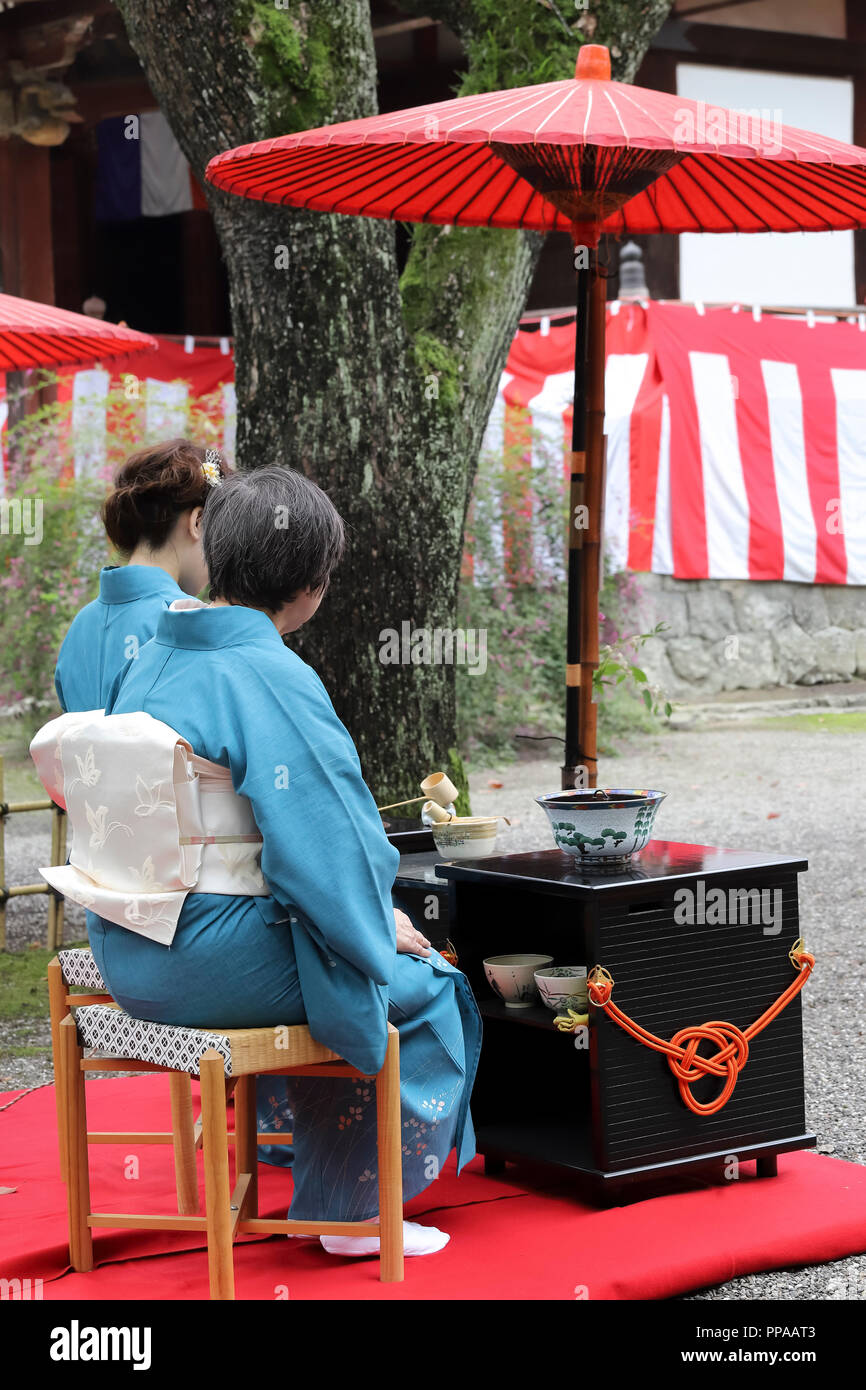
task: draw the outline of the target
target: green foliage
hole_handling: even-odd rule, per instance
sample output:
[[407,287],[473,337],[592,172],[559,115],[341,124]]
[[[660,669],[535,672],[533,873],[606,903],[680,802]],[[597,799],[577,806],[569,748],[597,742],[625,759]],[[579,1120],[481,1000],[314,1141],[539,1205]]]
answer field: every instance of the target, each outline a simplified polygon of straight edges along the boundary
[[[467,548],[475,574],[464,573],[459,596],[459,627],[486,632],[487,669],[484,675],[467,667],[457,667],[458,730],[461,747],[501,758],[519,746],[518,734],[531,739],[552,736],[547,748],[553,753],[563,732],[566,629],[565,541],[567,513],[567,488],[560,457],[529,429],[503,452],[484,451],[480,462],[467,527]],[[609,754],[610,739],[654,730],[665,705],[636,661],[637,652],[652,633],[627,635],[628,614],[636,596],[634,576],[608,573],[600,595],[601,659],[594,683],[599,709],[599,742]]]
[[[633,683],[647,711],[652,715],[670,717],[673,708],[670,702],[662,699],[660,690],[650,685],[646,673],[635,663],[634,658],[646,641],[667,631],[667,625],[662,622],[646,633],[625,635],[619,638],[617,647],[607,644],[600,646],[599,664],[594,674],[594,683],[596,691],[604,687],[615,689],[629,680]],[[610,582],[616,584],[615,575]]]
[[0,553],[0,645],[4,654],[0,670],[0,700],[15,703],[25,700],[56,702],[53,691],[53,673],[60,641],[78,610],[95,595],[100,567],[108,561],[108,545],[97,518],[105,487],[99,479],[81,482],[56,476],[54,471],[43,466],[33,468],[8,491],[5,501],[10,507],[20,506],[41,517],[41,536],[35,544],[30,543],[39,533],[3,535]]

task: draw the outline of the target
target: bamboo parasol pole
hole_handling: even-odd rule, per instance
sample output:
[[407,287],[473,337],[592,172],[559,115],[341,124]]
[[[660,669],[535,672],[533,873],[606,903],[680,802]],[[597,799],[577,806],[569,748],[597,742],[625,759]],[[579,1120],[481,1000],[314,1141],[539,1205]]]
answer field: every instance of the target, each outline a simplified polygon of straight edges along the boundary
[[599,268],[597,248],[589,250],[589,266],[578,268],[571,468],[568,528],[568,615],[566,671],[566,727],[564,764],[561,770],[563,790],[580,785],[596,786],[597,777],[597,706],[593,700],[593,673],[599,662],[597,613],[601,556],[601,524],[603,456],[606,282]]

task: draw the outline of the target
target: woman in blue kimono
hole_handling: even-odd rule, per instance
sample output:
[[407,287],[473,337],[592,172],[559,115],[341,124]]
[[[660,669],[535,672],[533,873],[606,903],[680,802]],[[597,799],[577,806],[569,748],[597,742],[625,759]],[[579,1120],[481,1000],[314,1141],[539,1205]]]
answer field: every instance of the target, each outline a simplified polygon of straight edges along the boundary
[[[270,898],[191,893],[183,905],[171,949],[90,914],[90,942],[100,970],[118,1002],[135,1017],[186,1026],[246,1027],[307,1022],[314,1037],[372,1078],[384,1060],[387,1019],[400,1031],[404,1198],[426,1189],[455,1147],[459,1170],[475,1153],[469,1098],[480,1051],[481,1021],[468,983],[392,905],[391,890],[400,855],[390,846],[352,742],[318,676],[281,640],[314,615],[344,547],[342,521],[323,492],[297,472],[274,468],[233,476],[213,491],[204,513],[204,550],[211,582],[211,606],[168,610],[160,615],[155,636],[127,666],[107,698],[106,713],[145,712],[176,729],[198,754],[230,769],[234,790],[248,799],[263,839],[261,866]],[[377,1212],[375,1093],[371,1083],[286,1077],[294,1118],[293,1219],[375,1219]],[[425,1255],[443,1247],[449,1237],[431,1228],[405,1223],[405,1253]],[[379,1239],[322,1236],[324,1248],[339,1254],[373,1254]]]
[[[101,571],[99,596],[77,614],[61,646],[55,673],[55,688],[62,710],[72,712],[103,708],[115,676],[154,634],[159,616],[174,600],[202,591],[207,579],[201,544],[201,514],[210,489],[205,463],[212,480],[228,474],[219,454],[178,438],[136,452],[119,468],[114,487],[103,505],[103,523],[114,548],[129,559],[123,567],[107,566]],[[258,1127],[260,1131],[291,1130],[291,1114],[282,1077],[257,1084]],[[290,1167],[294,1155],[290,1145],[260,1145],[260,1161]]]
[[[103,708],[114,678],[154,635],[159,616],[175,600],[200,593],[208,580],[201,547],[201,514],[210,489],[205,464],[212,479],[226,476],[229,471],[218,453],[179,437],[136,452],[118,470],[114,487],[103,505],[102,519],[108,536],[118,553],[129,558],[124,566],[107,566],[101,570],[99,596],[77,614],[62,643],[55,672],[55,690],[64,713]],[[291,1118],[280,1077],[269,1084],[263,1080],[257,1086],[259,1130],[291,1129]],[[286,1166],[292,1163],[291,1146],[259,1146],[260,1160]]]
[[201,547],[201,517],[209,486],[202,466],[206,463],[220,477],[219,455],[179,438],[136,452],[119,468],[114,487],[103,505],[103,520],[108,537],[118,552],[129,558],[125,567],[108,566],[101,570],[99,596],[76,615],[61,646],[55,674],[55,688],[62,709],[68,713],[103,708],[114,677],[154,634],[159,616],[173,600],[201,591],[207,578]]

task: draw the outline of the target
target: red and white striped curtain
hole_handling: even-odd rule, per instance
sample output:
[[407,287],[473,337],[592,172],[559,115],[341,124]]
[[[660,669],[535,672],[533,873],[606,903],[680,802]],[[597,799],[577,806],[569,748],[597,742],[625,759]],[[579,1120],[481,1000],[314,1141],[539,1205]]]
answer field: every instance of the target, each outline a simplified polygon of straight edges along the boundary
[[[683,578],[741,578],[866,585],[866,315],[841,323],[740,311],[650,302],[609,305],[607,329],[605,543],[613,567],[657,572]],[[520,329],[509,356],[487,437],[488,448],[526,420],[566,458],[570,440],[574,322],[541,330]]]

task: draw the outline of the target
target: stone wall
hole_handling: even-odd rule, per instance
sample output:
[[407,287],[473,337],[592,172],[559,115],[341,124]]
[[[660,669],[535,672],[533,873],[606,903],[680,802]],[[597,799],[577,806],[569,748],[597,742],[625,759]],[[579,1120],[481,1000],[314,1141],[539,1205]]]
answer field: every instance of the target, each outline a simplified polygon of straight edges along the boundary
[[866,588],[738,580],[682,580],[642,573],[634,578],[639,595],[628,618],[628,628],[646,631],[660,621],[666,623],[669,631],[645,644],[640,660],[651,682],[658,683],[671,699],[697,698],[727,690],[818,684],[866,677]]

